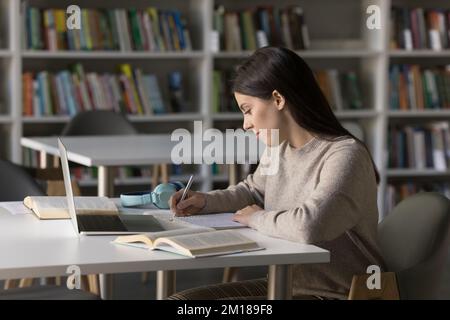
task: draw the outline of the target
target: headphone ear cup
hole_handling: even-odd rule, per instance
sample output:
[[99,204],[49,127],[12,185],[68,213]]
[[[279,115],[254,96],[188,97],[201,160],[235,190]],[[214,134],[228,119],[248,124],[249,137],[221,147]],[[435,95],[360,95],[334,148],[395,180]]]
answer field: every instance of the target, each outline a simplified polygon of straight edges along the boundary
[[169,201],[170,197],[177,191],[176,186],[172,183],[163,183],[165,184],[160,184],[155,188],[153,192],[154,194],[153,201],[154,205],[161,209],[168,209],[170,208]]

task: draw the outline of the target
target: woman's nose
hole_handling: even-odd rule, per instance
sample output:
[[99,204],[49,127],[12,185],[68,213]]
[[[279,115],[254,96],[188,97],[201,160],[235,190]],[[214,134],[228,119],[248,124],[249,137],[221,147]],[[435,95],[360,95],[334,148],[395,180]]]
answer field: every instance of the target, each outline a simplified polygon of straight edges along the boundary
[[243,125],[243,129],[246,131],[250,129],[251,127],[250,123],[248,123],[250,122],[244,119]]

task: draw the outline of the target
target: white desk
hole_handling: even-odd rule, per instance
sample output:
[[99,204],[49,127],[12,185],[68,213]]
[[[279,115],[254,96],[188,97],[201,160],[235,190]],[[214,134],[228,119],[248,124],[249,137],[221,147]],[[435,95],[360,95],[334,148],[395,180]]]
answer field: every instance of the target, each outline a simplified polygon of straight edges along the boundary
[[[145,165],[164,163],[172,163],[171,156],[172,149],[178,142],[171,142],[171,135],[165,134],[153,135],[134,135],[112,136],[92,136],[62,137],[63,142],[68,152],[68,159],[73,162],[90,167],[95,166],[99,168],[98,175],[99,180],[98,187],[98,196],[113,196],[107,192],[111,187],[112,182],[110,178],[109,169],[114,166]],[[55,156],[59,156],[59,152],[57,144],[57,137],[33,137],[31,138],[22,138],[21,141],[22,146],[39,151],[43,155],[41,159],[46,159],[45,155],[48,154]],[[258,150],[248,150],[244,151],[236,150],[232,150],[231,146],[226,145],[221,156],[234,153],[238,157],[250,157],[258,159],[264,150],[264,147],[260,141]],[[202,160],[208,160],[203,157],[203,148],[192,149],[193,153],[191,159],[192,163],[203,163]]]
[[[40,221],[33,214],[17,215],[12,215],[0,207],[0,279],[12,279],[30,277],[43,277],[65,275],[68,265],[76,265],[80,267],[82,274],[110,274],[129,272],[158,271],[157,286],[157,298],[162,299],[173,293],[175,288],[171,284],[174,280],[166,270],[202,269],[226,267],[253,266],[269,265],[269,284],[268,299],[289,299],[292,293],[291,280],[291,264],[328,263],[330,258],[329,252],[325,250],[312,245],[303,245],[279,239],[267,237],[250,229],[240,229],[239,231],[258,242],[265,250],[232,255],[195,259],[160,251],[150,251],[111,243],[115,236],[81,237],[77,239],[69,220],[56,220]],[[109,284],[111,278],[107,278],[105,285]]]

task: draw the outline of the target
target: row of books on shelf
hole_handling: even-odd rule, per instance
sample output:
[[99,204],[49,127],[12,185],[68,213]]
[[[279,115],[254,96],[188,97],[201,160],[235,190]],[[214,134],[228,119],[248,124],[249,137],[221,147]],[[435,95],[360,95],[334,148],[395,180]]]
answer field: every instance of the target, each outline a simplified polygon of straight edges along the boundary
[[140,68],[133,68],[128,64],[120,64],[116,74],[108,73],[85,72],[82,64],[78,63],[73,65],[68,69],[53,73],[48,71],[34,72],[25,72],[22,77],[23,87],[23,115],[28,116],[74,115],[81,111],[92,110],[112,110],[129,114],[147,115],[186,111],[187,105],[184,98],[183,89],[183,75],[176,70],[168,74],[168,88],[163,92],[168,92],[168,96],[164,96],[161,90],[157,76],[153,74],[144,74]]
[[283,46],[295,50],[309,49],[310,43],[308,29],[304,17],[304,12],[302,8],[298,6],[292,6],[285,8],[279,8],[271,6],[259,7],[241,10],[228,10],[222,5],[217,5],[214,10],[213,23],[215,37],[212,42],[212,51],[231,51],[252,50],[269,45],[276,46]]
[[90,50],[153,51],[158,52],[192,50],[189,32],[184,18],[178,10],[162,10],[152,7],[145,9],[81,9],[81,29],[68,29],[66,23],[66,13],[64,9],[50,8],[40,8],[29,6],[24,1],[24,8],[22,9],[23,27],[25,34],[23,46],[28,49],[57,51],[62,50]]
[[413,8],[407,8],[393,7],[391,13],[391,32],[392,36],[391,43],[391,48],[396,49],[404,49],[408,50],[419,49],[427,49],[440,50],[450,48],[450,10],[442,9],[425,9],[421,7]]
[[387,213],[391,212],[398,203],[404,199],[415,194],[423,191],[426,192],[437,192],[444,195],[448,198],[450,198],[450,183],[438,182],[431,183],[407,182],[409,183],[404,183],[388,184],[386,189],[385,208]]
[[450,135],[449,122],[443,121],[433,122],[423,125],[390,125],[388,133],[389,168],[408,168],[421,169],[430,168],[438,170],[447,170],[450,166]]
[[389,72],[389,88],[390,110],[413,110],[436,109],[450,109],[450,65],[430,68],[417,65],[410,65],[405,64],[401,65],[391,65]]

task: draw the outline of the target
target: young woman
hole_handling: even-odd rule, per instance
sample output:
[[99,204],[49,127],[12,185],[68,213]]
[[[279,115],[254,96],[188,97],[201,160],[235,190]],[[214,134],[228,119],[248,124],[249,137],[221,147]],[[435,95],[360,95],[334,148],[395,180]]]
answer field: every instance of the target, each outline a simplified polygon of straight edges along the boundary
[[[171,209],[178,215],[186,215],[221,212],[236,212],[233,219],[267,235],[301,243],[314,244],[331,251],[331,263],[325,264],[301,265],[294,267],[293,282],[294,296],[317,296],[331,298],[347,298],[353,275],[364,274],[369,265],[379,265],[383,270],[383,262],[376,242],[378,218],[377,199],[377,186],[379,176],[367,147],[341,126],[320,89],[310,68],[296,53],[284,48],[266,47],[258,50],[239,67],[233,83],[234,95],[244,115],[244,130],[251,130],[266,143],[271,144],[265,135],[259,135],[265,129],[279,129],[279,166],[276,175],[263,175],[259,167],[243,181],[225,190],[217,190],[206,193],[190,191],[185,201],[179,202],[181,192],[176,193],[170,200]],[[256,292],[246,293],[253,296],[264,294],[264,282],[260,281]]]

